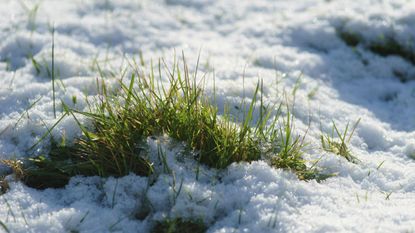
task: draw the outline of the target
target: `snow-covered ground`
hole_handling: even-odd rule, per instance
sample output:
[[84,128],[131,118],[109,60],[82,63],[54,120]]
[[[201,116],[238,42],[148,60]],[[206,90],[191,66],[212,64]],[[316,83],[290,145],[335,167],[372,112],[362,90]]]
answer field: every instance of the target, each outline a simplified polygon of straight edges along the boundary
[[[55,26],[55,64],[61,80],[57,82],[58,116],[60,99],[78,109],[86,108],[85,96],[96,95],[97,63],[108,74],[119,74],[128,60],[142,53],[147,62],[161,58],[171,61],[183,51],[189,64],[194,66],[200,51],[201,70],[211,76],[214,70],[219,103],[238,103],[244,95],[251,96],[258,78],[264,79],[265,102],[272,104],[288,98],[293,104],[294,98],[290,95],[296,88],[294,109],[296,132],[304,135],[311,119],[311,125],[306,138],[310,145],[304,154],[307,159],[321,159],[317,166],[338,175],[321,183],[299,181],[293,173],[272,168],[263,161],[230,165],[228,169],[219,171],[203,167],[197,181],[194,161],[181,157],[179,148],[170,148],[167,138],[148,139],[154,152],[160,144],[166,151],[169,165],[175,175],[160,174],[156,180],[130,175],[122,178],[74,177],[64,189],[33,190],[18,182],[10,182],[11,189],[0,197],[0,231],[21,232],[148,232],[156,221],[169,217],[201,219],[209,226],[208,232],[415,232],[415,80],[415,65],[401,56],[381,56],[368,49],[371,43],[392,38],[409,52],[415,52],[415,1],[405,0],[318,1],[228,0],[108,0],[34,1],[0,0],[0,159],[31,156],[28,150],[56,121],[53,111],[52,84],[47,72],[50,68],[52,39],[51,28]],[[350,143],[351,151],[362,161],[356,164],[321,149],[320,134],[330,132],[333,120],[341,130],[361,117],[361,121]],[[81,133],[72,118],[66,117],[53,131],[53,135],[64,135],[70,140]],[[340,38],[339,32],[358,34],[363,42],[353,49]],[[242,84],[245,75],[245,91]],[[402,75],[408,81],[401,82]]]

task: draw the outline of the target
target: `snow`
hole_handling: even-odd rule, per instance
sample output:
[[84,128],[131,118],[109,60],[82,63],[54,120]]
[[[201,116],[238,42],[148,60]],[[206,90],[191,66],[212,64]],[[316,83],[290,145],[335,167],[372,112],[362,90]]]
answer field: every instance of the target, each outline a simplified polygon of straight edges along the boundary
[[[34,190],[8,177],[11,189],[0,197],[0,219],[11,232],[149,232],[155,221],[168,217],[201,218],[207,225],[210,232],[415,232],[415,131],[415,98],[414,65],[400,56],[379,56],[364,47],[385,37],[393,38],[410,51],[414,49],[415,2],[402,0],[325,1],[215,0],[130,0],[60,1],[52,0],[30,1],[0,0],[0,9],[0,155],[1,159],[31,156],[27,151],[56,121],[53,112],[52,87],[47,71],[50,67],[52,42],[51,27],[55,25],[55,65],[62,83],[57,81],[57,99],[79,109],[87,109],[86,99],[96,95],[97,63],[112,82],[111,73],[119,74],[127,60],[142,52],[147,63],[162,56],[169,64],[183,51],[193,69],[200,51],[202,72],[215,71],[218,100],[220,105],[240,102],[242,98],[252,96],[258,77],[264,80],[265,102],[272,104],[284,100],[283,93],[291,93],[299,79],[300,85],[294,98],[288,95],[288,101],[295,102],[296,132],[302,134],[307,131],[308,121],[312,122],[306,138],[310,145],[305,155],[308,160],[319,159],[318,167],[338,175],[320,183],[300,181],[290,172],[272,168],[263,161],[235,164],[224,170],[201,168],[200,177],[196,180],[195,163],[167,138],[148,139],[155,156],[159,145],[165,150],[172,174],[168,174],[161,165],[156,167],[158,176],[148,178],[131,175],[122,178],[74,177],[64,189]],[[349,163],[345,159],[320,149],[320,132],[330,133],[333,120],[341,130],[360,118],[361,121],[351,141],[351,151],[362,161],[357,164]],[[79,135],[80,131],[73,119],[66,117],[53,131],[53,135],[65,135],[69,140]],[[364,41],[354,49],[349,46],[338,36],[338,30],[360,34]],[[397,70],[410,80],[402,84],[396,75]],[[42,66],[38,72],[33,66],[32,57]],[[37,153],[48,148],[44,142]],[[1,166],[0,170],[4,175],[8,170]],[[58,118],[63,114],[58,104]],[[35,15],[33,10],[37,3],[39,7]],[[245,88],[241,85],[245,76]]]

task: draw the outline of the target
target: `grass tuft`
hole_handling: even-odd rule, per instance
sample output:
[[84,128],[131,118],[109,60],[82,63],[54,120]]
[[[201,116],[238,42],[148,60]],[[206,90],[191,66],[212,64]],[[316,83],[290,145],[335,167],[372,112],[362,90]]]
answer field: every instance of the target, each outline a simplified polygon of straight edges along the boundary
[[21,160],[13,159],[2,159],[4,160],[0,160],[0,164],[1,163],[12,169],[14,176],[15,179],[17,180],[21,180],[24,176],[24,172],[23,163]]
[[0,176],[0,195],[1,195],[7,192],[10,188],[8,181],[7,181],[5,176]]
[[355,47],[360,44],[362,40],[363,40],[359,34],[349,31],[342,30],[338,30],[337,33],[338,35],[348,46]]
[[187,220],[180,218],[177,218],[173,219],[166,219],[162,221],[156,223],[155,227],[153,228],[151,232],[154,233],[202,233],[206,232],[207,228],[203,222],[204,221],[198,220]]
[[[379,35],[378,39],[374,41],[367,41],[358,33],[342,30],[337,30],[338,35],[348,46],[355,47],[359,45],[375,54],[379,55],[384,57],[393,55],[398,56],[415,66],[415,52],[409,41],[405,46],[394,37],[392,36]],[[397,78],[403,83],[413,79],[414,78],[410,77],[402,71],[395,70],[394,73]]]
[[[272,117],[273,109],[263,103],[263,82],[258,82],[251,102],[242,109],[247,109],[241,120],[231,114],[227,105],[220,117],[217,105],[212,105],[204,94],[204,78],[197,80],[197,64],[195,73],[191,75],[183,55],[182,69],[177,61],[170,70],[165,63],[159,62],[158,67],[159,75],[155,75],[153,65],[148,75],[140,70],[138,65],[131,65],[134,70],[128,83],[120,82],[119,90],[112,94],[103,81],[99,86],[100,94],[94,106],[90,105],[91,111],[85,112],[72,109],[62,102],[64,114],[53,127],[66,116],[72,116],[82,131],[82,137],[75,139],[71,144],[53,142],[48,156],[41,156],[31,159],[29,165],[25,167],[22,180],[29,186],[41,189],[51,187],[56,188],[65,186],[71,177],[77,175],[91,176],[96,175],[104,177],[111,176],[119,177],[132,173],[146,177],[153,172],[152,162],[148,160],[146,139],[150,136],[167,135],[181,142],[185,142],[188,148],[194,151],[199,162],[213,168],[222,169],[235,162],[260,160],[262,156],[271,158],[271,165],[296,172],[301,180],[319,179],[318,172],[315,168],[308,168],[302,156],[305,138],[293,137],[293,116],[289,112],[281,127],[278,123],[282,104],[277,109],[277,113]],[[77,119],[81,116],[92,122],[93,127],[87,127]],[[167,79],[167,84],[162,83],[162,68]],[[259,108],[259,117],[255,116],[256,108]],[[47,135],[42,135],[41,140],[45,139]]]
[[304,148],[308,145],[305,142],[305,135],[301,137],[300,135],[294,136],[293,133],[294,128],[293,123],[294,117],[287,107],[287,117],[283,120],[282,125],[279,129],[279,143],[275,144],[277,146],[270,159],[271,165],[278,168],[281,168],[290,170],[297,174],[298,178],[301,180],[308,180],[315,179],[318,181],[324,180],[332,176],[331,174],[323,174],[316,168],[314,163],[313,166],[309,167],[306,164],[307,161],[303,159]]
[[[355,163],[359,162],[359,159],[357,157],[353,156],[349,148],[348,149],[348,145],[360,121],[360,119],[356,121],[356,122],[352,128],[352,129],[348,136],[349,124],[350,123],[347,124],[345,129],[343,133],[340,132],[337,127],[335,123],[333,121],[333,126],[331,134],[329,134],[321,135],[321,142],[323,150],[330,152],[343,157],[350,162]],[[338,138],[337,140],[333,137],[335,132]]]

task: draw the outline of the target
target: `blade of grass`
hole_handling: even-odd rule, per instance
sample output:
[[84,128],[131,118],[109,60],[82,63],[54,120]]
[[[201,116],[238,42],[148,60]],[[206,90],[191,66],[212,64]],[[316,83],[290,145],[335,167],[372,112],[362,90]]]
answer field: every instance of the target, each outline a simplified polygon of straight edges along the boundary
[[51,65],[52,73],[51,71],[52,83],[52,91],[53,109],[54,117],[56,120],[56,109],[55,92],[55,69],[54,65],[55,51],[54,52],[55,46],[55,27],[53,24],[52,29],[52,50],[51,54],[52,58]]

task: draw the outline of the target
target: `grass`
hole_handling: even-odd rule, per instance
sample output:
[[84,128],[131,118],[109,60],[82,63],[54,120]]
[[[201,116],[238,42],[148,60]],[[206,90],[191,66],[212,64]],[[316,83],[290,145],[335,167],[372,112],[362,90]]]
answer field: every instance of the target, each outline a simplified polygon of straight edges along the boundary
[[337,33],[338,35],[348,46],[355,47],[361,43],[363,39],[359,34],[349,31],[341,30],[337,30]]
[[3,160],[5,159],[1,160],[0,161],[1,163],[11,168],[13,171],[14,178],[17,180],[21,180],[23,177],[24,172],[23,171],[23,163],[21,160],[13,159]]
[[[182,68],[179,67],[179,62],[175,62],[170,70],[164,62],[160,62],[157,66],[159,73],[156,77],[153,65],[147,75],[136,64],[130,64],[134,70],[128,83],[120,82],[119,90],[109,91],[104,82],[97,84],[101,94],[90,107],[90,111],[83,112],[72,109],[62,102],[64,114],[58,119],[53,128],[65,117],[70,116],[76,121],[83,134],[69,145],[63,139],[61,143],[53,140],[48,156],[39,156],[26,161],[20,178],[29,186],[41,189],[51,187],[55,188],[64,187],[72,176],[79,175],[90,176],[97,175],[103,177],[112,176],[118,177],[133,173],[143,176],[153,173],[152,162],[148,159],[147,152],[146,138],[150,136],[167,135],[176,140],[185,143],[187,147],[195,152],[198,162],[213,168],[222,169],[234,162],[259,160],[263,157],[270,158],[272,166],[293,171],[303,180],[321,178],[317,169],[306,167],[306,161],[302,159],[302,151],[304,147],[304,138],[293,137],[292,116],[289,111],[282,125],[278,124],[282,104],[277,109],[277,114],[273,114],[274,107],[264,105],[262,93],[263,83],[258,82],[251,102],[242,108],[246,110],[241,120],[230,113],[230,107],[226,105],[221,116],[218,107],[210,102],[204,92],[204,77],[198,80],[197,75],[198,61],[194,74],[190,73],[183,55]],[[80,115],[92,123],[93,127],[88,127],[79,120]],[[162,84],[162,72],[164,68],[168,84]],[[41,140],[45,140],[52,129],[48,129],[48,133],[42,136]]]
[[32,32],[36,30],[36,20],[39,8],[40,8],[40,3],[32,4],[34,5],[30,6],[26,5],[23,1],[20,1],[20,3],[22,7],[27,15],[27,26],[31,33]]
[[[33,147],[34,150],[40,142],[48,138],[52,129],[65,117],[72,117],[81,129],[83,135],[67,144],[65,137],[59,140],[52,138],[49,154],[29,159],[23,162],[19,160],[3,160],[2,163],[12,168],[15,178],[22,181],[28,186],[39,189],[64,187],[74,175],[107,177],[112,176],[119,177],[133,173],[144,177],[154,173],[152,161],[148,158],[147,137],[166,135],[180,142],[184,142],[187,148],[199,163],[217,169],[222,169],[235,162],[248,162],[266,158],[272,166],[294,172],[300,180],[323,180],[331,176],[323,174],[313,165],[309,167],[303,157],[303,152],[307,144],[304,136],[294,135],[294,117],[289,108],[286,108],[285,117],[282,117],[283,105],[271,106],[264,104],[262,81],[257,83],[251,102],[241,104],[240,109],[246,109],[239,118],[231,114],[231,106],[226,104],[221,112],[205,93],[204,77],[197,79],[197,64],[195,73],[190,72],[183,57],[181,69],[176,61],[170,70],[165,63],[160,62],[156,68],[160,72],[156,77],[153,65],[148,74],[140,70],[138,65],[132,65],[134,70],[128,82],[120,82],[118,90],[111,90],[102,82],[96,82],[100,94],[93,103],[89,103],[89,110],[85,112],[73,109],[62,102],[63,112],[61,116]],[[155,222],[152,232],[168,233],[181,232],[206,232],[207,227],[202,220],[191,220],[178,217]],[[172,175],[173,206],[182,189],[183,180],[176,181],[175,175],[168,166],[166,155],[159,147],[159,160],[163,163],[164,173]],[[144,219],[151,214],[151,208],[144,208],[136,213],[136,218]],[[162,84],[162,72],[164,68],[168,84]],[[110,230],[124,219],[122,218],[111,226]],[[89,124],[82,123],[80,117],[84,117]],[[142,201],[149,206],[149,200]]]
[[[361,44],[363,47],[376,54],[384,57],[392,55],[398,56],[407,61],[413,65],[415,65],[415,53],[412,46],[408,42],[407,46],[403,45],[392,36],[388,36],[380,35],[376,41],[367,41],[358,33],[342,30],[338,30],[338,35],[348,46],[355,47]],[[394,71],[394,74],[399,78],[401,82],[409,81],[410,77],[405,77],[408,75],[399,71]]]
[[52,26],[52,31],[51,29],[52,37],[52,46],[51,55],[52,59],[51,64],[51,69],[52,87],[52,91],[53,109],[54,117],[56,120],[56,105],[55,88],[55,69],[54,65],[55,51],[54,52],[55,44],[55,28],[56,27]]
[[384,56],[395,55],[399,56],[413,64],[415,64],[415,53],[409,49],[400,44],[396,39],[390,36],[386,36],[382,35],[379,36],[377,41],[366,41],[360,34],[348,31],[340,31],[339,29],[338,33],[339,37],[348,45],[354,47],[360,44],[367,48],[374,53],[379,54],[377,55]]
[[[321,142],[323,150],[330,152],[343,157],[348,161],[354,163],[360,162],[358,158],[353,155],[348,146],[349,143],[360,121],[360,119],[356,121],[356,122],[353,126],[350,133],[348,135],[349,127],[349,122],[346,126],[345,130],[341,133],[338,128],[334,122],[333,123],[332,131],[331,134],[322,134],[320,138],[321,138]],[[333,138],[335,133],[338,139]]]
[[6,225],[0,220],[0,225],[2,228],[6,233],[10,233],[10,231]]
[[207,228],[203,222],[204,221],[198,220],[187,220],[180,218],[177,218],[173,219],[166,219],[162,221],[157,222],[155,226],[152,230],[151,232],[154,233],[202,233],[206,232]]
[[9,185],[8,181],[7,181],[5,176],[0,176],[0,195],[1,195],[7,192],[9,189],[10,188]]
[[287,114],[285,120],[283,120],[282,125],[279,129],[279,143],[275,144],[276,147],[271,155],[270,161],[272,166],[285,169],[290,170],[297,174],[298,178],[301,180],[307,180],[316,179],[317,181],[321,181],[326,179],[332,176],[332,174],[323,174],[315,167],[316,163],[315,163],[310,167],[306,166],[306,162],[303,158],[304,148],[308,145],[305,142],[305,136],[294,136],[293,133],[294,128],[293,123],[294,117],[287,107]]

